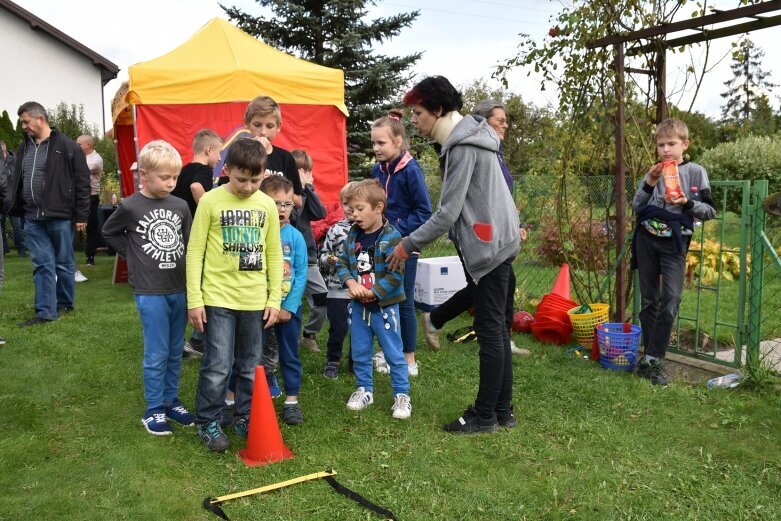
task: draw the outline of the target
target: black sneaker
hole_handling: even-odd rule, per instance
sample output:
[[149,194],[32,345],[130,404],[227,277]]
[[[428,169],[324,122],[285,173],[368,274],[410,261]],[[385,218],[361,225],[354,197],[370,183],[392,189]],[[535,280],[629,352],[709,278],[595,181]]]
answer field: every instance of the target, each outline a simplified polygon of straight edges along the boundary
[[185,342],[184,347],[184,354],[189,357],[201,358],[203,355],[203,341],[191,337],[190,339]]
[[75,308],[71,307],[62,306],[57,308],[58,317],[59,316],[63,316],[68,314],[74,311],[74,309]]
[[2,337],[0,337],[0,346],[4,345],[6,344],[6,340]]
[[283,420],[285,424],[290,425],[298,425],[303,423],[303,415],[301,407],[298,403],[290,404],[285,403],[283,406]]
[[671,379],[664,367],[659,359],[653,359],[649,361],[643,360],[637,365],[635,372],[636,375],[649,380],[653,385],[665,386],[669,384]]
[[325,378],[332,379],[337,379],[339,374],[339,362],[331,361],[333,362],[328,362],[324,370],[323,375]]
[[19,323],[19,327],[29,327],[41,324],[45,324],[53,321],[39,316],[36,316],[26,321]]
[[94,257],[86,257],[86,265],[94,266],[95,264],[95,262]]
[[214,452],[223,452],[229,447],[230,442],[217,421],[211,421],[209,424],[198,426],[198,434],[201,439],[208,449]]
[[513,413],[513,407],[512,405],[506,410],[496,410],[496,415],[499,426],[507,428],[511,428],[516,427],[517,423]]
[[460,418],[444,425],[443,429],[447,432],[455,434],[464,434],[491,433],[499,431],[499,424],[495,415],[490,419],[480,418],[474,407],[470,405]]

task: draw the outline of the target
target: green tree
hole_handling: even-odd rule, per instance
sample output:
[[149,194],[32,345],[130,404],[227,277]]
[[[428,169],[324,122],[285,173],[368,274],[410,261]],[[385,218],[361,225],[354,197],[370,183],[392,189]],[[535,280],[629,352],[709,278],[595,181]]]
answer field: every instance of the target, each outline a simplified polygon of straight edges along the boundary
[[721,95],[726,101],[722,109],[722,115],[726,121],[745,125],[750,122],[763,94],[771,92],[776,85],[769,80],[770,73],[762,70],[761,65],[764,52],[749,39],[745,38],[740,41],[732,55],[732,62],[730,66],[734,76],[723,84],[728,88]]
[[409,68],[420,58],[421,52],[405,56],[385,56],[374,51],[372,46],[397,36],[417,18],[419,11],[398,14],[390,17],[367,20],[367,6],[377,4],[376,0],[256,0],[260,6],[272,10],[269,16],[254,16],[236,7],[221,6],[232,21],[236,21],[239,28],[277,48],[318,64],[344,70],[346,104],[350,112],[347,123],[348,131],[348,155],[352,177],[367,175],[371,165],[370,134],[370,122],[378,117],[411,78]]
[[55,108],[47,110],[50,126],[54,127],[64,134],[75,140],[82,135],[92,135],[95,141],[95,149],[100,155],[104,162],[104,172],[108,178],[117,179],[117,168],[115,147],[112,139],[101,135],[98,126],[87,123],[83,105],[67,104],[61,101]]
[[0,118],[0,140],[5,141],[8,149],[15,152],[21,142],[22,136],[16,131],[7,111],[4,109]]

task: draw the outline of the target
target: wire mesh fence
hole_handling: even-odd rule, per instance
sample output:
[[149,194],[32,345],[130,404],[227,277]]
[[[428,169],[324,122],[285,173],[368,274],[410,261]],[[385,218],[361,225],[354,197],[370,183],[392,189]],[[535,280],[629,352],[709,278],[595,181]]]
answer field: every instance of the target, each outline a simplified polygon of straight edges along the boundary
[[[609,303],[613,293],[607,279],[616,257],[613,176],[593,176],[585,177],[523,176],[514,178],[514,198],[528,236],[513,264],[517,280],[515,308],[524,308],[533,311],[540,298],[551,290],[561,265],[566,262],[570,265],[573,299],[580,302],[597,302],[601,288],[604,294],[601,301]],[[447,237],[443,236],[423,250],[422,258],[456,255],[455,247]],[[438,177],[428,177],[427,182],[434,207],[438,204],[441,184]]]

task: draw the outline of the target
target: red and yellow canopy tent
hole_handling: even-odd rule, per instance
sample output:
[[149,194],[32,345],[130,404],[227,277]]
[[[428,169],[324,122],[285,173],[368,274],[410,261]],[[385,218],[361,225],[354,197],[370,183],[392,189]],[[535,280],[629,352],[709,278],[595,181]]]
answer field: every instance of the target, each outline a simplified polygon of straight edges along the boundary
[[248,102],[258,95],[269,95],[281,105],[283,124],[274,144],[286,149],[303,148],[313,157],[316,188],[326,204],[338,203],[338,191],[347,182],[346,119],[347,111],[344,101],[344,75],[342,70],[328,68],[299,59],[268,46],[220,18],[214,18],[183,44],[165,55],[129,68],[129,80],[115,95],[112,112],[121,176],[122,195],[128,196],[136,190],[137,184],[130,169],[138,151],[149,141],[163,139],[169,142],[181,153],[184,164],[192,160],[192,138],[199,129],[210,128],[226,138],[243,125],[243,115]]

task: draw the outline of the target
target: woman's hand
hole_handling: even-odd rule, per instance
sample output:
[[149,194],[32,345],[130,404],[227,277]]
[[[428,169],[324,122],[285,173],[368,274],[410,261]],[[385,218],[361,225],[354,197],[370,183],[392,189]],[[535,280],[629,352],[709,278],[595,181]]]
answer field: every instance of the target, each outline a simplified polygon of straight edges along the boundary
[[405,263],[410,258],[410,254],[406,252],[402,246],[400,241],[395,247],[392,253],[386,258],[386,262],[389,270],[401,272],[404,268]]

